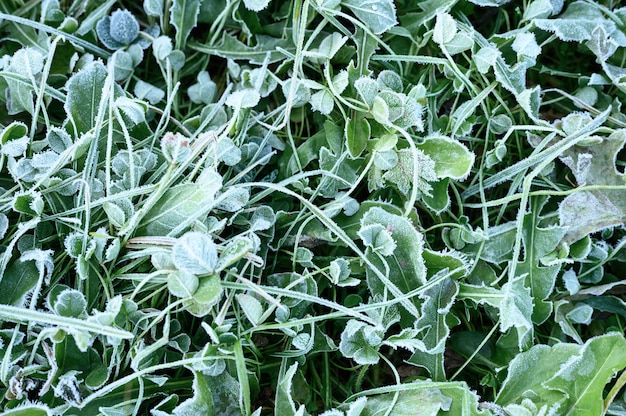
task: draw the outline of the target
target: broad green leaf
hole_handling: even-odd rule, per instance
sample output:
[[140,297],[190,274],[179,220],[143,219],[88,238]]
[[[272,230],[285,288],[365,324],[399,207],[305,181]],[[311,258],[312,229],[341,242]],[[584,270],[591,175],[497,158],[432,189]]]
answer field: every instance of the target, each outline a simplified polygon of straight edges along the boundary
[[198,275],[202,275],[214,273],[218,262],[217,248],[211,237],[206,234],[198,232],[188,232],[178,239],[172,248],[172,259],[175,266],[180,270],[187,273]]
[[529,397],[538,406],[544,404],[555,414],[561,415],[580,414],[602,414],[604,388],[617,371],[622,371],[626,366],[626,341],[622,334],[611,333],[589,339],[584,345],[560,343],[551,346],[537,345],[515,357],[509,366],[508,374],[496,399],[496,403],[503,405],[514,403],[521,403],[524,397]]
[[189,218],[200,218],[208,213],[212,206],[216,194],[221,187],[221,176],[214,172],[210,174],[207,169],[204,178],[193,183],[180,184],[170,188],[146,214],[143,221],[138,228],[136,235],[147,235],[164,236],[169,234],[182,223],[189,223]]
[[5,409],[2,415],[9,416],[50,416],[53,414],[51,410],[47,405],[43,404],[27,404],[29,405],[22,406],[12,409]]
[[324,115],[327,115],[331,113],[334,107],[334,97],[331,91],[326,88],[311,95],[310,103],[313,110],[319,112]]
[[572,41],[581,42],[591,39],[592,33],[596,27],[602,26],[607,33],[612,33],[616,28],[615,23],[611,20],[605,18],[601,7],[591,2],[579,1],[570,4],[567,8],[558,18],[552,19],[534,19],[532,23],[541,29],[554,33],[560,39],[564,41]]
[[174,26],[176,30],[175,45],[177,49],[182,50],[184,49],[187,39],[192,29],[196,26],[201,2],[200,0],[173,0],[171,4],[170,13],[170,23]]
[[464,180],[469,174],[473,165],[475,157],[474,153],[470,151],[460,142],[444,136],[432,136],[425,139],[426,140],[421,144],[415,146],[422,151],[434,162],[434,170],[438,179],[447,178],[458,180]]
[[543,198],[533,198],[530,203],[530,214],[525,215],[522,236],[525,256],[523,262],[519,263],[516,269],[516,274],[524,275],[534,301],[533,312],[533,323],[542,324],[552,313],[552,303],[547,300],[554,288],[557,275],[561,268],[559,264],[548,266],[541,265],[541,259],[556,249],[563,236],[565,235],[566,229],[557,226],[547,227],[541,227],[539,223],[541,219],[539,215],[547,199]]
[[[568,229],[563,240],[570,244],[590,234],[606,228],[623,224],[626,213],[626,192],[621,188],[612,190],[582,191],[569,195],[560,203],[559,212],[560,225]],[[626,141],[626,130],[619,129],[607,137],[602,138],[600,142],[588,146],[578,145],[566,150],[560,158],[573,172],[579,185],[623,185],[622,175],[618,170],[615,164],[618,154]],[[567,129],[576,129],[574,122],[580,118],[569,117],[567,125]]]
[[[366,253],[368,258],[377,268],[388,276],[390,281],[403,293],[407,293],[426,283],[426,272],[422,256],[423,246],[423,237],[407,219],[397,215],[391,214],[379,207],[373,207],[364,214],[361,223],[361,227],[366,227],[376,224],[383,225],[396,243],[396,247],[392,255],[387,257],[383,260],[377,253],[371,252]],[[366,273],[368,286],[372,295],[384,297],[388,292],[383,281],[377,275],[374,271],[367,268]],[[415,299],[416,306],[422,303]]]
[[[66,88],[68,92],[66,101],[64,105],[65,111],[75,127],[77,135],[88,132],[95,126],[96,119],[104,92],[105,82],[107,75],[106,67],[100,61],[95,61],[86,66],[71,77],[66,84]],[[123,90],[117,85],[115,85],[115,92],[116,96],[121,95]]]
[[421,339],[424,344],[425,350],[417,350],[408,361],[414,364],[421,366],[427,369],[434,381],[446,381],[444,366],[444,353],[447,340],[450,334],[450,325],[459,323],[457,318],[450,314],[450,310],[455,301],[459,289],[458,283],[450,278],[446,278],[419,295],[424,301],[421,307],[421,316],[416,323],[416,328],[425,331],[425,335]]
[[346,121],[345,133],[348,150],[352,158],[356,158],[360,156],[362,152],[366,147],[371,133],[371,129],[368,121],[363,116],[357,116]]
[[193,397],[186,400],[176,407],[173,411],[173,416],[188,416],[204,414],[207,415],[214,414],[214,407],[210,389],[207,382],[205,375],[199,372],[194,372],[194,379],[192,387],[193,391]]
[[278,380],[275,398],[275,408],[274,410],[276,415],[292,416],[303,415],[302,409],[305,407],[303,405],[300,410],[296,408],[296,403],[293,398],[293,379],[298,369],[298,363],[294,362],[285,372],[280,375]]
[[400,416],[411,416],[415,415],[417,410],[420,416],[438,416],[440,412],[449,410],[452,402],[450,398],[445,396],[439,389],[434,388],[426,389],[418,385],[407,384],[402,386],[402,389],[375,396],[369,396],[364,408],[359,415],[364,416],[382,416],[390,414]]
[[16,306],[24,306],[27,300],[28,294],[34,290],[40,275],[34,262],[27,262],[15,261],[5,271],[0,282],[0,302],[4,304]]
[[352,11],[358,19],[360,19],[374,34],[379,35],[385,32],[397,24],[396,11],[393,0],[343,0],[342,4]]

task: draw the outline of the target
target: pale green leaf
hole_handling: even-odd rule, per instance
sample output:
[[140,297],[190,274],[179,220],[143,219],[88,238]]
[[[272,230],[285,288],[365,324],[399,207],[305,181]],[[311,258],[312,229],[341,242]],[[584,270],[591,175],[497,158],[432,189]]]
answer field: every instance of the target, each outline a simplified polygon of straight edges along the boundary
[[343,0],[342,4],[352,11],[358,19],[360,19],[374,34],[379,35],[385,32],[397,24],[395,5],[392,0]]
[[434,170],[437,176],[437,179],[446,178],[461,180],[465,179],[470,172],[474,162],[475,156],[467,147],[460,142],[444,136],[429,137],[421,144],[415,146],[425,153],[430,159],[434,161]]
[[216,246],[212,239],[209,235],[198,232],[188,232],[178,239],[172,248],[172,259],[174,264],[178,269],[187,273],[199,275],[209,274],[214,272],[217,266],[218,258]]
[[195,275],[181,270],[167,275],[167,286],[170,293],[175,296],[181,298],[190,298],[195,292],[199,285],[199,278]]
[[176,48],[182,50],[184,47],[191,31],[197,25],[197,19],[200,9],[201,0],[173,0],[171,4],[170,13],[170,23],[175,27],[176,31],[175,44]]

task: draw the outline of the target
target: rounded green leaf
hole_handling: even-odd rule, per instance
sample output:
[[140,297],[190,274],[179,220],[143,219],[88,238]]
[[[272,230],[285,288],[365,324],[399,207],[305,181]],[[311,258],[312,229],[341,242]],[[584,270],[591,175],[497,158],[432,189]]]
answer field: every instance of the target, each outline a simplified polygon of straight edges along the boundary
[[202,275],[212,273],[216,269],[218,261],[216,246],[210,236],[199,232],[189,232],[180,237],[172,248],[172,259],[175,266],[182,271],[193,274]]
[[196,291],[199,285],[199,280],[197,276],[193,274],[182,271],[177,271],[177,272],[168,274],[167,281],[167,286],[170,293],[176,297],[185,298],[191,297]]
[[416,146],[421,150],[435,162],[434,170],[439,179],[448,178],[459,180],[465,179],[470,172],[474,162],[475,155],[470,151],[460,142],[444,136],[427,138],[423,143]]

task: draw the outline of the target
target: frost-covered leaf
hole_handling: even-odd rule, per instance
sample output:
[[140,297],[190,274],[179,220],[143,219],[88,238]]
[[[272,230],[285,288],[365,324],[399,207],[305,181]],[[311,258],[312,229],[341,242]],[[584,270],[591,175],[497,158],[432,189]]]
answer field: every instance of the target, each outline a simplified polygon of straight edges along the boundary
[[[66,84],[66,88],[68,92],[66,101],[64,107],[68,116],[76,128],[76,134],[86,133],[94,127],[104,88],[107,75],[106,67],[100,61],[94,61],[86,66],[71,77]],[[122,95],[122,89],[117,85],[115,85],[116,96]]]
[[13,121],[3,129],[0,135],[1,150],[2,154],[16,158],[25,154],[30,143],[30,138],[28,135],[28,128],[23,122],[17,121]]
[[334,97],[331,91],[326,88],[311,95],[310,102],[312,109],[319,112],[324,115],[327,115],[331,113],[334,107]]
[[[383,174],[382,177],[396,186],[401,193],[409,195],[412,186],[417,186],[420,191],[425,194],[430,194],[431,187],[427,182],[437,180],[436,163],[422,151],[418,149],[414,152],[410,149],[402,149],[398,151],[398,163],[392,168]],[[414,182],[414,158],[417,158],[417,183]]]
[[174,26],[176,30],[175,45],[177,49],[183,49],[191,31],[196,26],[198,16],[200,9],[201,0],[174,0],[171,2],[170,13],[170,23]]
[[533,303],[533,299],[530,294],[530,290],[524,286],[524,275],[513,279],[504,284],[501,290],[492,287],[471,285],[462,285],[459,294],[459,298],[467,300],[471,300],[479,304],[486,304],[499,308],[500,324],[501,331],[504,332],[511,328],[516,328],[518,337],[518,345],[521,347],[532,333],[534,327],[532,321]]
[[436,19],[432,37],[434,42],[440,45],[445,45],[453,40],[453,39],[457,33],[457,25],[455,20],[450,14],[446,13],[441,13],[436,16]]
[[195,232],[188,232],[179,238],[172,248],[172,257],[174,265],[180,270],[189,273],[198,275],[209,274],[214,272],[217,266],[218,258],[216,246],[210,236],[203,233]]
[[[626,191],[619,189],[611,190],[583,191],[570,194],[559,204],[559,215],[560,225],[567,228],[567,232],[564,238],[565,243],[572,243],[589,234],[611,227],[623,224],[626,211]],[[616,164],[617,156],[626,141],[626,130],[619,129],[607,137],[602,138],[600,142],[588,146],[578,145],[566,150],[561,157],[562,161],[574,171],[577,180],[583,180],[586,185],[623,185],[622,173],[617,170]],[[563,127],[572,130],[577,130],[575,122],[577,120],[584,124],[584,117],[570,117],[568,123]]]
[[236,109],[243,108],[251,108],[257,105],[261,99],[260,95],[256,90],[252,89],[244,89],[246,90],[237,91],[230,94],[227,99],[226,104],[231,107]]
[[[385,258],[386,266],[381,257],[374,253],[367,253],[367,258],[381,271],[385,271],[390,281],[403,293],[407,293],[422,285],[426,282],[426,271],[422,255],[423,249],[423,237],[406,218],[390,213],[379,207],[371,207],[363,216],[360,227],[365,227],[375,224],[383,225],[396,243],[396,248],[391,256]],[[368,286],[372,295],[384,296],[390,292],[385,283],[375,272],[368,267],[366,273]],[[415,302],[420,303],[416,298]]]
[[160,36],[152,42],[152,48],[154,57],[159,61],[164,61],[171,54],[173,50],[173,46],[171,38],[167,36]]
[[21,307],[25,305],[27,300],[28,294],[34,290],[39,278],[39,273],[34,262],[24,262],[16,261],[9,265],[4,272],[2,280],[0,280],[0,303],[10,305]]
[[486,74],[490,68],[494,66],[497,60],[501,55],[501,52],[495,46],[491,45],[490,46],[481,48],[477,52],[473,54],[473,61],[478,71],[483,74]]
[[243,0],[243,2],[246,8],[252,11],[257,12],[264,10],[269,5],[270,1],[271,0]]
[[164,9],[164,0],[144,0],[143,4],[144,10],[149,16],[160,17],[163,15]]
[[175,416],[184,416],[206,414],[204,415],[214,414],[213,400],[211,394],[205,375],[199,372],[194,372],[193,391],[193,397],[185,400],[174,409],[172,413]]
[[388,256],[392,255],[396,247],[396,244],[391,235],[383,225],[378,223],[362,226],[358,233],[363,242],[366,247],[370,247],[375,252],[383,256]]
[[170,293],[176,297],[185,298],[191,297],[197,289],[199,285],[199,280],[197,276],[184,270],[180,270],[173,273],[168,274],[167,279],[167,286]]
[[133,14],[127,10],[118,9],[108,16],[99,21],[96,27],[96,31],[99,39],[107,48],[114,50],[123,48],[128,46],[139,36],[139,24]]
[[160,102],[165,96],[165,92],[161,89],[153,85],[142,80],[138,80],[136,84],[135,83],[134,94],[138,99],[146,99],[150,104],[154,105]]
[[176,229],[182,224],[189,223],[190,218],[199,218],[208,213],[212,206],[217,192],[221,189],[222,177],[214,171],[207,169],[195,183],[186,183],[175,186],[166,191],[156,204],[146,214],[137,231],[136,235],[149,235],[164,236]]
[[[377,88],[381,91],[386,90],[390,90],[397,93],[401,93],[403,89],[403,82],[401,77],[395,71],[387,70],[382,70],[379,74],[376,80]],[[369,78],[361,78],[366,80]]]
[[247,204],[250,197],[250,193],[247,188],[239,187],[231,187],[225,192],[219,196],[219,203],[217,204],[217,208],[229,212],[236,212],[244,208],[245,205]]
[[354,82],[354,86],[364,103],[371,107],[373,105],[374,99],[377,95],[379,90],[379,86],[377,82],[373,79],[369,77],[361,77]]
[[614,40],[615,39],[610,38],[604,26],[599,25],[591,32],[591,37],[585,44],[598,58],[600,62],[606,62],[617,50],[620,45]]
[[395,4],[394,6],[393,0],[343,0],[342,4],[352,11],[358,19],[362,21],[374,34],[379,35],[385,32],[397,24]]
[[220,297],[222,292],[222,288],[220,279],[218,275],[214,274],[215,275],[204,276],[200,277],[198,286],[191,299],[184,302],[184,306],[188,312],[195,316],[200,317],[207,315],[211,310]]
[[410,416],[415,415],[417,408],[420,416],[438,416],[440,412],[449,410],[452,403],[452,399],[446,396],[438,389],[434,387],[421,386],[420,383],[409,383],[404,385],[396,392],[391,392],[369,397],[363,409],[360,413],[360,416],[381,416],[387,414],[392,414],[395,416]]
[[564,41],[571,41],[582,42],[591,39],[593,31],[599,26],[603,27],[607,33],[612,33],[616,28],[615,23],[611,20],[605,18],[601,8],[592,2],[579,1],[570,4],[565,11],[558,18],[552,19],[534,19],[532,22],[539,28],[553,33],[560,39]]
[[511,0],[470,0],[470,2],[479,6],[484,7],[498,7],[510,2]]
[[446,341],[450,335],[450,327],[460,321],[449,312],[454,303],[459,290],[458,283],[450,278],[446,278],[419,295],[424,301],[421,307],[422,315],[415,324],[417,329],[426,333],[421,337],[422,347],[412,355],[409,362],[427,369],[434,381],[445,381],[446,377],[444,367],[445,363],[444,354]]
[[224,270],[243,258],[248,253],[253,250],[253,243],[249,238],[243,237],[237,237],[228,242],[220,254],[220,255],[216,270],[218,272]]
[[522,231],[522,239],[524,246],[524,261],[518,264],[516,271],[518,275],[525,276],[526,284],[530,289],[534,301],[532,318],[534,323],[541,324],[552,314],[552,302],[546,301],[553,291],[557,275],[561,268],[559,264],[545,266],[541,264],[540,260],[556,249],[566,232],[565,228],[557,226],[543,227],[539,224],[541,218],[539,214],[547,200],[542,198],[535,198],[530,201],[531,212],[524,217],[524,223]]
[[364,117],[357,117],[346,120],[345,133],[348,150],[352,158],[356,158],[360,156],[363,151],[366,148],[367,142],[371,134],[371,128],[369,123]]
[[236,297],[239,306],[244,313],[246,317],[254,327],[261,323],[261,318],[263,314],[264,310],[263,305],[262,307],[261,302],[252,296],[247,294],[237,294]]
[[383,332],[381,328],[377,328],[362,322],[353,319],[348,321],[341,335],[341,340],[339,345],[339,349],[343,356],[347,358],[353,358],[357,364],[375,364],[379,362],[378,350],[382,342]]
[[334,32],[323,39],[318,48],[317,53],[326,59],[332,59],[346,42],[349,39],[345,36],[341,36],[341,33]]
[[198,104],[202,103],[207,104],[213,102],[216,94],[217,88],[216,84],[212,81],[207,71],[199,71],[197,78],[198,82],[189,87],[188,94],[192,102]]
[[516,35],[514,40],[511,46],[516,53],[517,51],[518,56],[528,57],[530,61],[534,63],[541,52],[541,47],[537,43],[536,38],[534,33],[528,32],[521,32]]
[[303,410],[305,406],[301,405],[299,409],[296,408],[296,403],[293,397],[293,380],[298,368],[298,363],[294,362],[287,370],[287,371],[280,375],[278,380],[275,398],[275,414],[278,414],[288,416],[304,416]]
[[558,343],[552,346],[537,345],[515,357],[509,366],[508,374],[496,399],[496,403],[503,405],[514,403],[521,403],[524,397],[530,397],[537,406],[546,405],[558,414],[601,414],[603,410],[603,390],[616,372],[621,371],[626,367],[626,341],[622,334],[611,333],[606,335],[592,338],[583,345],[562,343]]
[[250,221],[250,231],[260,231],[269,229],[275,224],[276,220],[276,215],[273,209],[269,206],[259,206],[254,212]]
[[438,179],[445,178],[451,178],[457,180],[464,180],[470,172],[474,162],[475,155],[470,151],[460,142],[444,136],[435,136],[429,137],[422,143],[415,146],[419,149],[434,162],[434,170]]
[[331,261],[329,268],[329,274],[333,283],[341,287],[358,285],[361,281],[355,278],[351,278],[351,271],[349,263],[346,259],[342,258],[338,258]]
[[54,312],[59,315],[65,317],[80,318],[86,315],[87,302],[83,294],[76,290],[68,288],[59,293],[55,298],[50,300],[51,305]]

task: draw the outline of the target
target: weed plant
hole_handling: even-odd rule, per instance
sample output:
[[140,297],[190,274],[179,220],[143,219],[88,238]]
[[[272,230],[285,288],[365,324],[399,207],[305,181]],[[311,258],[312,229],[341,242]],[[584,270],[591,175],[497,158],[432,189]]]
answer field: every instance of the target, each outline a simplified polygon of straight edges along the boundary
[[279,416],[468,415],[626,415],[625,263],[626,184],[624,170],[626,67],[626,8],[613,1],[515,0],[143,0],[2,0],[0,4],[0,401],[5,415],[275,415]]

